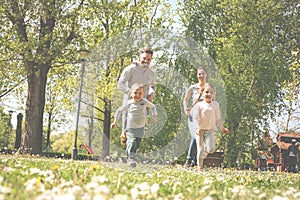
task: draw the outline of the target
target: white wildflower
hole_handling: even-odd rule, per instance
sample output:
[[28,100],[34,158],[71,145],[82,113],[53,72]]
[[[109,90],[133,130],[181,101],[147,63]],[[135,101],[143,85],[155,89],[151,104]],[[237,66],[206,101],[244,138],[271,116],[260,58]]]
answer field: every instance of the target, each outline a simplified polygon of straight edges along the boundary
[[181,193],[178,194],[174,196],[174,200],[184,200],[185,199],[183,194]]
[[38,174],[42,171],[38,168],[31,168],[29,169],[30,173],[31,174]]
[[45,181],[48,183],[53,184],[55,181],[55,176],[56,175],[52,174],[50,175],[46,177],[45,176]]
[[76,196],[70,193],[65,193],[67,194],[61,194],[54,197],[51,199],[60,200],[75,200],[76,198]]
[[70,188],[72,192],[72,194],[76,194],[80,192],[81,192],[81,187],[79,186],[72,186],[74,187]]
[[213,183],[213,179],[209,178],[208,178],[204,179],[203,185],[204,184],[205,185],[209,185]]
[[101,176],[97,176],[93,177],[92,178],[91,182],[101,183],[100,184],[104,183],[108,181],[108,178],[105,177],[105,175]]
[[134,200],[138,198],[139,194],[139,192],[138,188],[134,188],[136,187],[133,188],[130,190],[132,199]]
[[204,200],[214,200],[214,198],[210,196],[207,196],[202,199]]
[[95,189],[95,193],[100,194],[107,194],[108,195],[110,191],[108,187],[104,185],[102,185],[100,186]]
[[157,193],[159,190],[159,184],[156,184],[156,183],[152,185],[150,190],[151,192],[151,194],[157,194]]
[[258,195],[258,199],[266,199],[266,193],[265,192]]
[[[103,194],[96,194],[93,198],[93,200],[105,200],[109,198],[105,195]],[[120,200],[122,199],[117,199]]]
[[141,183],[138,187],[141,191],[145,190],[149,190],[150,188],[149,184],[146,182]]
[[273,197],[272,200],[289,200],[289,198],[288,197],[284,197],[277,195]]
[[29,191],[33,190],[35,187],[34,186],[37,181],[37,178],[34,178],[29,180],[25,183],[26,187],[26,190]]
[[201,190],[201,193],[206,191],[206,190],[210,188],[210,185],[205,185],[201,188],[200,192]]
[[73,187],[74,183],[73,185],[73,182],[69,181],[65,182],[63,181],[60,185],[61,188],[64,188]]
[[[119,194],[115,195],[112,199],[111,197],[111,200],[128,200],[129,199],[127,195],[124,195]],[[96,200],[95,197],[94,200]]]
[[296,199],[300,199],[300,192],[298,192],[294,194],[293,197]]
[[170,180],[166,179],[162,181],[162,185],[166,185],[170,183]]
[[3,194],[9,194],[10,193],[12,189],[8,187],[0,186],[0,193]]
[[245,190],[245,187],[242,185],[236,185],[238,186],[233,186],[235,187],[231,189],[232,193],[239,194],[243,192],[244,194]]
[[89,183],[84,187],[88,190],[94,190],[98,187],[98,183],[94,182],[91,182]]

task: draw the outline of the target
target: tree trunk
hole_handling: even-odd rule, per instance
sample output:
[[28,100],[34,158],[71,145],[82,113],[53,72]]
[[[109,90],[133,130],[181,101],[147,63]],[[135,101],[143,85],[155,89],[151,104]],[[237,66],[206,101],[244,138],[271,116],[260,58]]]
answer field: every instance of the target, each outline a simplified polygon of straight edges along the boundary
[[110,151],[110,124],[111,118],[110,120],[111,114],[111,101],[106,99],[105,99],[104,103],[105,102],[104,119],[104,132],[102,138],[102,157],[104,161],[108,155],[109,157]]
[[48,113],[48,124],[47,133],[46,144],[46,148],[48,152],[50,148],[50,138],[51,130],[52,116],[52,111],[51,111],[49,112]]
[[[28,93],[26,105],[26,112],[24,133],[19,151],[20,153],[37,154],[41,154],[42,152],[43,118],[44,109],[45,101],[45,93],[47,77],[47,74],[50,68],[51,67],[43,65],[38,68],[40,69],[33,72],[28,75]],[[34,69],[34,67],[31,68]]]
[[15,147],[13,148],[18,149],[19,149],[20,145],[21,145],[22,131],[22,126],[23,114],[21,113],[20,112],[17,116],[17,125],[16,132]]

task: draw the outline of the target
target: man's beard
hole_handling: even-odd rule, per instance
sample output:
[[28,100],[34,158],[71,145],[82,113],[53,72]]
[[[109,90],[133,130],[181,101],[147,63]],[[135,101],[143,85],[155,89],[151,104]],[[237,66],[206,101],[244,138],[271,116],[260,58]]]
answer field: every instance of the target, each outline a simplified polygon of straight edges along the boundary
[[149,64],[145,63],[142,64],[141,62],[141,66],[144,68],[148,68],[149,66]]

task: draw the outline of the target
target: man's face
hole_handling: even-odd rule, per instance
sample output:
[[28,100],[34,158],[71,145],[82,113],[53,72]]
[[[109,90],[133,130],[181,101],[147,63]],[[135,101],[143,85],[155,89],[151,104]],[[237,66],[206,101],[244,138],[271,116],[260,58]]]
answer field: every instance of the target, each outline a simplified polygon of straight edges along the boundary
[[144,67],[148,67],[150,65],[152,58],[151,54],[146,53],[142,53],[140,56],[140,64]]

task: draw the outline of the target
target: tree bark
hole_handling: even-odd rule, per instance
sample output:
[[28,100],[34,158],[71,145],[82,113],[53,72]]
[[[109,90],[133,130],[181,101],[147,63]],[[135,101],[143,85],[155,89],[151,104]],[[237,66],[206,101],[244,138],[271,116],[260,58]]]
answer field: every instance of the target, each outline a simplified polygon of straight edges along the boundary
[[110,129],[111,111],[111,100],[109,100],[105,99],[105,103],[104,118],[104,132],[102,136],[102,157],[104,161],[108,155],[109,157],[110,151]]
[[17,125],[16,132],[15,147],[13,148],[18,149],[19,149],[20,145],[21,145],[22,131],[22,126],[23,114],[21,113],[20,112],[17,116]]
[[[43,117],[45,101],[45,92],[46,88],[47,74],[50,68],[49,66],[41,66],[38,70],[28,75],[28,94],[26,104],[26,109],[25,126],[24,133],[19,151],[20,153],[37,154],[41,154],[42,152],[43,125]],[[34,69],[34,67],[31,68]]]

